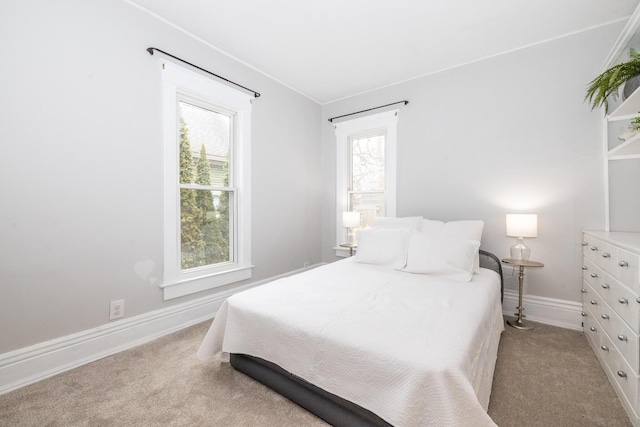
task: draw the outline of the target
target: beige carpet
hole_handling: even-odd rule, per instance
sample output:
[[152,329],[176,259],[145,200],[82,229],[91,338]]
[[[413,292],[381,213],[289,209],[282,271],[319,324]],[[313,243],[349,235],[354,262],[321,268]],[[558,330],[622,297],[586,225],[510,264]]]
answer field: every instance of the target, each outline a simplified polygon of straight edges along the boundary
[[[196,359],[195,352],[208,326],[207,322],[21,389],[0,397],[0,426],[263,426],[327,426],[324,422],[282,397],[217,360],[204,363]],[[582,333],[536,324],[536,330],[519,331],[507,326],[501,341],[489,413],[500,427],[519,426],[627,426],[631,424]]]

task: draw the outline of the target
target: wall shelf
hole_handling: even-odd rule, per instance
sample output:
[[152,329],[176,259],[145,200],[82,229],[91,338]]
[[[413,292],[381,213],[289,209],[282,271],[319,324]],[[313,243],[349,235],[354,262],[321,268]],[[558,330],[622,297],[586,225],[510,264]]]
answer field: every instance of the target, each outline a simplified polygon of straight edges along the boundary
[[639,133],[612,149],[608,151],[608,156],[609,160],[621,160],[635,158],[640,158],[640,133]]
[[[613,122],[629,120],[640,116],[640,88],[633,92],[630,96],[611,113],[607,117],[607,122]],[[640,158],[640,133],[639,133],[608,151],[607,155],[609,160],[620,160],[636,158]]]
[[[626,100],[616,99],[610,99],[610,108],[603,121],[603,137],[604,205],[604,220],[605,230],[636,232],[640,233],[640,221],[636,216],[628,213],[637,212],[640,208],[640,199],[635,192],[629,193],[627,188],[640,179],[640,133],[632,136],[623,141],[619,140],[621,135],[630,131],[630,125],[632,120],[640,117],[640,89],[635,91]],[[640,50],[640,5],[636,5],[635,9],[606,58],[602,66],[602,72],[620,63],[628,60],[630,49]]]
[[615,121],[631,119],[640,115],[640,90],[636,90],[620,105],[611,113],[609,115],[607,119],[610,121]]

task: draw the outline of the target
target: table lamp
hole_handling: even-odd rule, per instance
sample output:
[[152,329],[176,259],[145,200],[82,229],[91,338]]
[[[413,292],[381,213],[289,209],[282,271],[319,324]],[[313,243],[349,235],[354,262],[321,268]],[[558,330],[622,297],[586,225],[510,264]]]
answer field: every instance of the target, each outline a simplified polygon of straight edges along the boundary
[[347,243],[354,244],[353,228],[360,225],[360,213],[356,211],[349,211],[343,212],[342,221],[343,227],[347,228]]
[[524,238],[533,238],[537,237],[537,214],[506,214],[506,235],[510,237],[517,237],[517,243],[510,248],[510,256],[512,259],[525,261],[529,260],[531,250],[524,243]]

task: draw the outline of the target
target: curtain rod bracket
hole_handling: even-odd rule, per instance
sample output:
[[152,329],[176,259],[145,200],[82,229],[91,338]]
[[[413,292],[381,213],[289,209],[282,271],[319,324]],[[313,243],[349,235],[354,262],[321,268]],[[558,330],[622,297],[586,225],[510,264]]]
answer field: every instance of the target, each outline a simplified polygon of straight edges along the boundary
[[215,77],[225,81],[241,88],[245,90],[253,93],[255,98],[261,97],[261,94],[253,90],[232,81],[209,71],[189,62],[175,56],[157,48],[153,47],[150,47],[145,50],[151,55],[153,55],[155,50],[161,53],[177,60],[193,67],[214,76]]
[[329,122],[333,122],[333,120],[365,112],[385,107],[402,103],[406,105],[410,102],[407,100],[402,100],[404,101],[400,101],[380,106],[371,108],[364,110],[358,111],[356,112],[330,118],[328,120]]

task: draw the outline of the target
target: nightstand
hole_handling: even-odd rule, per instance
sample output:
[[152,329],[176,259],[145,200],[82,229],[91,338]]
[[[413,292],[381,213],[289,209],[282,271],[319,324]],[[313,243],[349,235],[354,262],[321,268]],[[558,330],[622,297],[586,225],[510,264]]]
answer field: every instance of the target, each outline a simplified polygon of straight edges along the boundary
[[523,287],[525,268],[543,267],[544,263],[533,261],[527,261],[508,258],[501,261],[504,263],[510,265],[519,267],[519,295],[518,312],[514,314],[517,316],[516,321],[507,320],[507,324],[515,328],[523,330],[529,330],[534,328],[526,324],[522,318],[526,317],[523,313],[524,309],[522,300],[523,296]]
[[349,248],[349,256],[353,256],[353,253],[354,249],[357,249],[357,243],[343,243],[338,246]]

